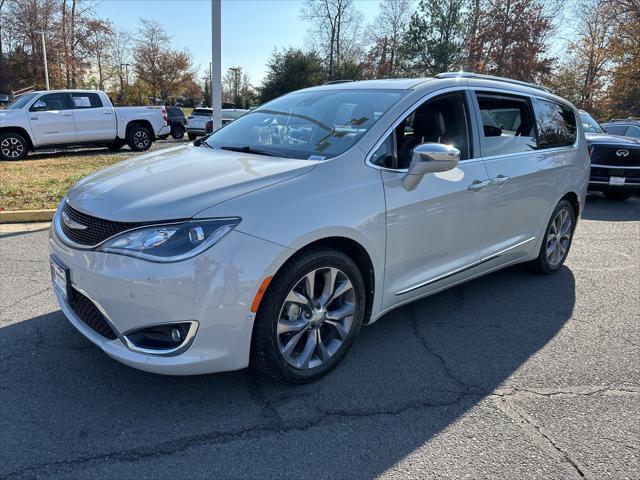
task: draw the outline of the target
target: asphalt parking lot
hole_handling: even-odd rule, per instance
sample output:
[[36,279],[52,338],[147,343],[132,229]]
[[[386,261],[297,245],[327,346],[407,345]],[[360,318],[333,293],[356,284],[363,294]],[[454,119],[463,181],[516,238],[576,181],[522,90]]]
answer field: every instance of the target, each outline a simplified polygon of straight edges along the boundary
[[146,374],[116,363],[78,334],[58,310],[49,285],[47,230],[0,233],[0,328],[1,478],[366,478],[383,478],[640,479],[640,199],[619,203],[591,195],[565,267],[556,276],[537,276],[520,267],[510,268],[396,310],[362,332],[344,363],[320,382],[300,387],[275,384],[247,371],[183,378]]

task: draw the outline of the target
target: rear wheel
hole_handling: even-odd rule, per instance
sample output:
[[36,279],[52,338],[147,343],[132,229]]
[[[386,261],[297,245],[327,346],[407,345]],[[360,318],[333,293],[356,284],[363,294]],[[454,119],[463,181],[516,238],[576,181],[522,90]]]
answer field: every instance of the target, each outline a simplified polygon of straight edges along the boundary
[[562,266],[569,252],[575,227],[575,214],[572,204],[566,200],[562,200],[558,204],[555,209],[548,224],[540,250],[538,258],[529,264],[536,272],[547,274],[553,273],[559,270]]
[[145,151],[149,149],[152,143],[152,138],[151,134],[147,128],[140,125],[135,125],[137,126],[130,127],[127,132],[127,143],[132,150],[137,151]]
[[342,252],[327,247],[306,252],[293,260],[274,277],[261,304],[256,317],[252,341],[252,365],[268,375],[289,383],[305,383],[315,380],[335,367],[349,350],[361,326],[365,309],[365,288],[362,276],[356,264]]
[[605,190],[603,193],[606,198],[612,200],[620,201],[624,201],[632,197],[635,192],[632,190]]
[[188,135],[188,139],[191,141],[195,140],[197,137],[197,135],[195,134],[189,133]]
[[177,140],[183,138],[185,131],[184,127],[181,125],[175,125],[171,127],[171,134],[172,138]]
[[0,160],[21,160],[26,158],[29,148],[29,144],[23,136],[17,133],[11,132],[0,135]]

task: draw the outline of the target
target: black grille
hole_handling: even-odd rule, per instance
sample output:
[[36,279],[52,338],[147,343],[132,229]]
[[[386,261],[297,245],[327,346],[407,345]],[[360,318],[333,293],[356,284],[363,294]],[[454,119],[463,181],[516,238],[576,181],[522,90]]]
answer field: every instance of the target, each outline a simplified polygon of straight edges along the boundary
[[62,230],[67,237],[74,242],[81,245],[92,246],[99,244],[108,238],[121,232],[144,225],[147,223],[125,222],[117,222],[98,218],[85,214],[74,209],[66,202],[63,211],[70,219],[78,223],[87,227],[86,229],[74,229],[70,228],[65,224],[64,219],[60,222]]
[[[608,165],[625,167],[630,166],[640,166],[640,147],[622,146],[608,146],[595,144],[591,153],[591,163],[598,165]],[[629,154],[626,156],[618,156],[617,152],[625,149]]]
[[70,303],[73,310],[76,314],[85,324],[104,337],[110,340],[115,340],[117,337],[104,316],[92,301],[77,290],[73,288],[73,299]]

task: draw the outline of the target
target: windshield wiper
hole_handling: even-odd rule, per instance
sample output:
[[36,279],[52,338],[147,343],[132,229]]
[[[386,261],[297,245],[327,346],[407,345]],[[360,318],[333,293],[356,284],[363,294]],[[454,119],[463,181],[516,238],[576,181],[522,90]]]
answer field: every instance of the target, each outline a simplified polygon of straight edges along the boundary
[[277,153],[267,151],[253,148],[249,146],[221,146],[220,149],[238,152],[249,153],[268,156],[277,157],[281,157],[290,158],[288,155]]

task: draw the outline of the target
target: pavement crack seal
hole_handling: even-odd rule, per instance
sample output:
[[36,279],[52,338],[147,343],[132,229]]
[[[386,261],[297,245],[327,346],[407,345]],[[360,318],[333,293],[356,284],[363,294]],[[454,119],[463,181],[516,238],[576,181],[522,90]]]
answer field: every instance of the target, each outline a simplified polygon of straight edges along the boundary
[[543,430],[542,426],[537,423],[534,418],[513,406],[508,400],[508,396],[502,395],[497,398],[495,404],[497,408],[515,423],[519,425],[539,447],[561,462],[567,462],[580,478],[588,478],[583,469],[572,459],[568,453],[564,450],[554,441],[550,435]]

